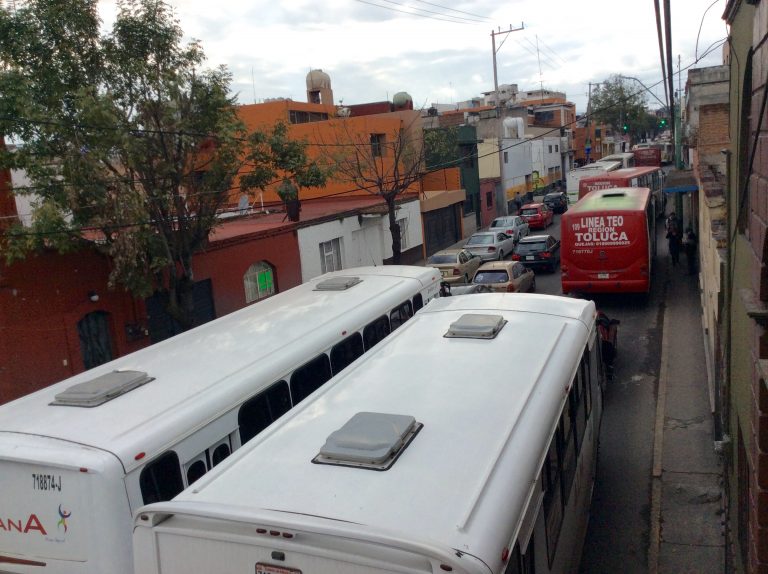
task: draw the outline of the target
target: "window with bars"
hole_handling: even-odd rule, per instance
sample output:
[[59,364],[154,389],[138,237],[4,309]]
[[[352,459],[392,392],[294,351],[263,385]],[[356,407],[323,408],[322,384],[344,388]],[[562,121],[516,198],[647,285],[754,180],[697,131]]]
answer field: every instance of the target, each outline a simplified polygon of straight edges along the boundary
[[246,299],[246,303],[255,302],[275,294],[274,279],[274,272],[272,266],[264,261],[260,261],[250,266],[244,276],[244,286]]
[[342,269],[341,248],[341,238],[336,238],[326,242],[320,243],[319,247],[322,273],[341,270]]
[[385,134],[375,133],[370,135],[371,153],[373,157],[380,157],[384,155]]

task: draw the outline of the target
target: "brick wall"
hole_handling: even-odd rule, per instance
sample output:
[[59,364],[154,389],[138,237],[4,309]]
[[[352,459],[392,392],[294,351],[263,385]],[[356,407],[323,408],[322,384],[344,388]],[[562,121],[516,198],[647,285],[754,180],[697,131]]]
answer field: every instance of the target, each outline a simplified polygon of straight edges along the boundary
[[699,157],[703,159],[707,156],[716,154],[720,154],[721,150],[729,146],[729,104],[712,104],[710,105],[701,105],[699,109],[699,125],[697,147]]
[[[752,64],[751,106],[749,120],[747,158],[755,150],[755,158],[749,178],[749,238],[755,261],[752,271],[752,291],[759,297],[768,292],[764,270],[766,263],[766,238],[768,234],[768,214],[765,206],[768,205],[768,126],[766,120],[760,116],[761,106],[763,102],[765,85],[768,80],[768,44],[765,39],[768,28],[768,2],[762,1],[757,5],[758,15],[754,20],[753,37],[753,47],[755,51]],[[752,382],[754,406],[752,416],[751,467],[753,474],[750,481],[749,542],[749,572],[760,573],[768,572],[768,393],[765,380],[753,369]],[[768,359],[768,354],[761,343],[766,337],[766,325],[757,323],[752,345],[752,355],[755,360]],[[719,125],[719,112],[712,109],[712,125]],[[702,132],[699,144],[713,145]]]

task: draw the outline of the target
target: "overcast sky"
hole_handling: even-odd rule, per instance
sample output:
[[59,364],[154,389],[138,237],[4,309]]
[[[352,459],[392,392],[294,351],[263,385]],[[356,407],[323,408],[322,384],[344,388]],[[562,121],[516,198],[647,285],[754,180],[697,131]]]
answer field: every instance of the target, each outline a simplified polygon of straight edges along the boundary
[[[473,0],[454,2],[447,0],[217,0],[170,0],[186,37],[199,39],[212,67],[224,63],[234,75],[233,89],[240,103],[253,103],[280,96],[306,102],[306,76],[309,70],[320,68],[330,75],[336,103],[353,104],[393,99],[395,93],[405,91],[412,96],[415,108],[464,101],[494,89],[491,32],[524,26],[523,30],[496,37],[498,84],[517,84],[520,91],[542,88],[564,92],[580,113],[585,111],[589,85],[619,74],[639,79],[658,99],[648,94],[649,107],[657,108],[664,96],[653,0]],[[676,91],[678,87],[678,58],[684,87],[687,68],[722,64],[722,42],[728,33],[722,15],[727,0],[671,0],[672,46]],[[99,0],[104,25],[110,26],[115,14],[115,0]]]

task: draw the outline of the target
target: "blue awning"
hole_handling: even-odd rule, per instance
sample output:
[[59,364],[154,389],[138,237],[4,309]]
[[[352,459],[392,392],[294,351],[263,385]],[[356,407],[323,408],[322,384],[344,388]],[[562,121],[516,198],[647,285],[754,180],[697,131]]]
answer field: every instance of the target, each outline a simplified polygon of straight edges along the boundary
[[678,186],[666,187],[662,189],[666,193],[682,193],[693,192],[698,191],[699,188],[698,185],[680,185]]

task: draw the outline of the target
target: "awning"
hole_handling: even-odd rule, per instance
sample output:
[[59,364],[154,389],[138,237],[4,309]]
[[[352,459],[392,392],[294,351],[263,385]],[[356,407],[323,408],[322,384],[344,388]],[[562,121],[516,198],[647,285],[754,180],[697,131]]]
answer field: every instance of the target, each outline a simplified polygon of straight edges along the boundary
[[699,190],[698,185],[679,185],[681,186],[665,187],[663,189],[664,193],[681,193],[694,192]]
[[695,192],[699,189],[697,181],[692,171],[688,170],[671,169],[667,172],[667,176],[664,181],[663,190],[666,193],[682,193]]

